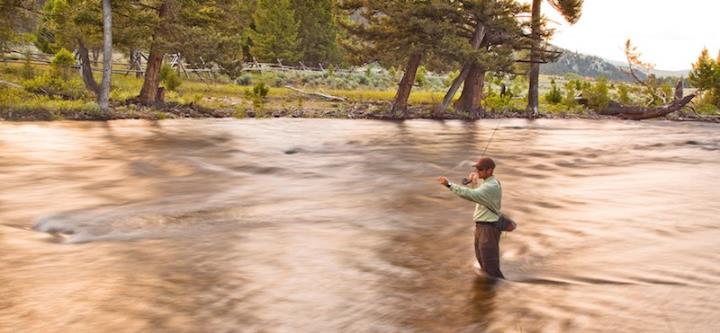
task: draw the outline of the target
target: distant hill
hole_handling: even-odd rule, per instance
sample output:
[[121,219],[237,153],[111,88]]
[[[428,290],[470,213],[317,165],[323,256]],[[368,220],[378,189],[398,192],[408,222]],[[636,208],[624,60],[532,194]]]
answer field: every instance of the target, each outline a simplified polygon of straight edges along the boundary
[[[595,78],[603,76],[612,81],[623,81],[630,82],[632,79],[625,73],[624,69],[627,69],[627,64],[617,61],[608,60],[595,56],[583,54],[562,49],[558,49],[564,52],[557,62],[545,64],[541,65],[541,73],[548,75],[557,75],[562,76],[569,73],[574,73],[582,77],[590,77]],[[652,70],[654,74],[659,77],[669,76],[674,77],[682,76],[686,77],[689,70],[677,71]],[[638,76],[643,79],[647,76],[641,72]]]
[[[657,69],[653,69],[653,73],[658,77],[687,77],[690,71],[689,69],[674,71]],[[611,60],[606,60],[610,63],[623,69],[627,68],[627,62]]]
[[[617,66],[606,60],[597,56],[587,55],[566,50],[560,49],[564,53],[556,62],[541,65],[541,74],[562,76],[570,73],[574,73],[582,77],[590,77],[595,78],[603,76],[612,81],[631,81],[631,78]],[[641,78],[645,78],[644,74]]]

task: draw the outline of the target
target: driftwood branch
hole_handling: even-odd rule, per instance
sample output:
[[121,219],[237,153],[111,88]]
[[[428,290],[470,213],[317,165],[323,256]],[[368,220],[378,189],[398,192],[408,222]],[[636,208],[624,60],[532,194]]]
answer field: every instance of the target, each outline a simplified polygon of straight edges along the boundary
[[346,99],[342,97],[332,96],[332,95],[315,92],[307,92],[293,87],[289,85],[287,85],[284,87],[294,91],[305,95],[319,97],[327,100],[334,101],[346,101]]
[[679,110],[691,101],[696,95],[692,94],[676,100],[671,103],[658,107],[644,107],[624,106],[617,103],[613,103],[598,113],[605,115],[617,116],[624,119],[639,120],[660,117]]

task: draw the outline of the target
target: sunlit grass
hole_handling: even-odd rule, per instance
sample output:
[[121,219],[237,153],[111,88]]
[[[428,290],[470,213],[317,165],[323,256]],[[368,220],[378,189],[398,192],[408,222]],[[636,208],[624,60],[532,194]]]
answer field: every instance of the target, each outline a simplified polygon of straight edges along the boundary
[[[272,78],[277,74],[249,75],[253,78],[250,84],[240,85],[229,81],[227,77],[220,78],[217,83],[201,80],[193,74],[189,79],[181,72],[182,84],[174,91],[165,90],[165,101],[185,105],[191,104],[212,109],[233,109],[238,114],[243,114],[254,107],[252,99],[248,94],[255,82],[265,82],[261,80],[265,76]],[[0,108],[7,110],[45,110],[58,111],[77,110],[82,112],[98,110],[92,94],[81,100],[64,100],[31,93],[21,88],[13,88],[0,83]],[[346,103],[331,101],[310,97],[284,87],[277,87],[281,83],[265,78],[271,86],[263,108],[270,109],[310,108],[315,109],[340,109],[348,107]],[[393,101],[396,92],[394,87],[388,88],[375,88],[363,86],[355,89],[335,89],[320,85],[308,86],[298,85],[297,88],[310,92],[317,92],[343,98],[350,103],[380,102],[389,103]],[[143,84],[143,78],[136,78],[133,72],[126,74],[113,74],[110,98],[115,103],[120,103],[138,96]],[[445,91],[422,89],[414,87],[409,98],[409,105],[428,107],[440,103],[444,97]],[[525,109],[527,101],[523,98],[514,98],[508,101],[491,103],[488,98],[483,102],[488,112],[518,111]],[[16,63],[2,63],[0,67],[0,80],[16,84],[22,85],[24,65]],[[575,106],[569,107],[563,104],[548,104],[541,94],[540,105],[541,113],[560,115],[565,114],[582,114],[587,112],[583,106]],[[701,102],[695,111],[700,114],[715,115],[720,112],[718,108]],[[48,71],[48,66],[33,66],[32,70],[36,76]],[[94,76],[99,84],[102,73],[95,71]],[[453,98],[459,98],[459,92]]]

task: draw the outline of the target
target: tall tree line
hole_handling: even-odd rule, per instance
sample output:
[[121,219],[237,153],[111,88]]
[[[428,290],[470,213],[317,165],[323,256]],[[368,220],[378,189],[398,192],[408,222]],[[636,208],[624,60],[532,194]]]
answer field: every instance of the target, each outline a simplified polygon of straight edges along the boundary
[[513,68],[513,51],[530,46],[530,38],[522,31],[527,25],[518,18],[529,12],[529,7],[510,0],[411,1],[405,0],[349,0],[340,2],[340,7],[349,14],[361,18],[343,25],[351,34],[351,42],[343,44],[359,56],[358,62],[378,61],[387,66],[406,64],[393,105],[393,111],[408,115],[408,99],[418,67],[423,61],[432,68],[445,69],[460,68],[460,73],[452,83],[444,99],[436,109],[436,116],[441,117],[460,87],[464,85],[460,99],[454,104],[455,108],[470,113],[474,118],[482,115],[481,104],[485,73],[489,71],[498,72],[511,72]]
[[[474,117],[482,116],[483,87],[486,73],[517,73],[518,67],[514,62],[517,54],[529,51],[530,56],[528,109],[532,115],[537,111],[537,77],[543,42],[550,34],[540,13],[541,0],[534,0],[531,6],[515,0],[182,0],[130,0],[113,2],[112,16],[103,16],[104,9],[111,10],[102,2],[87,0],[0,0],[1,15],[11,24],[0,29],[0,44],[13,41],[13,33],[28,25],[26,17],[36,17],[37,45],[49,52],[62,47],[75,50],[81,60],[83,77],[87,89],[101,96],[100,85],[93,79],[89,50],[99,50],[111,34],[113,49],[132,55],[139,49],[149,54],[142,88],[137,99],[142,104],[153,104],[159,100],[160,69],[166,53],[180,53],[185,61],[195,64],[215,63],[232,77],[238,74],[244,58],[267,62],[303,63],[312,66],[377,62],[387,67],[396,67],[404,69],[391,110],[404,116],[408,116],[408,101],[420,65],[435,71],[458,71],[443,100],[436,108],[436,116],[441,116],[448,107],[467,112]],[[583,0],[546,0],[572,24],[579,19]],[[103,29],[103,23],[112,20],[112,30]],[[460,98],[452,104],[457,91],[462,88]]]

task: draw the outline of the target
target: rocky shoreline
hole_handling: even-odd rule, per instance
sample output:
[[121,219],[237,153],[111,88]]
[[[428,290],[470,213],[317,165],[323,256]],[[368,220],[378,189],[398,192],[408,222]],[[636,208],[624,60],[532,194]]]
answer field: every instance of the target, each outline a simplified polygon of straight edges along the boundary
[[[81,110],[71,109],[53,110],[40,108],[15,110],[0,109],[0,121],[51,121],[56,120],[101,121],[124,119],[141,119],[152,120],[194,118],[316,118],[393,120],[414,119],[474,120],[467,114],[448,112],[441,118],[433,117],[431,106],[411,106],[408,119],[388,112],[390,105],[386,102],[364,102],[362,103],[339,103],[330,108],[315,109],[309,108],[287,108],[265,109],[257,111],[251,109],[242,111],[230,108],[213,109],[194,104],[185,104],[167,103],[160,106],[149,107],[135,104],[127,103],[112,105],[110,112],[103,112],[99,110]],[[600,115],[591,111],[580,113],[542,113],[536,118],[553,119],[621,119],[613,116]],[[703,116],[685,113],[677,113],[656,119],[679,121],[695,121],[720,123],[720,116]],[[500,112],[486,113],[481,119],[516,118],[526,118],[525,112],[521,110],[507,110]]]

